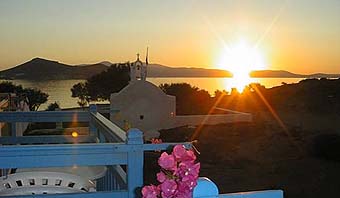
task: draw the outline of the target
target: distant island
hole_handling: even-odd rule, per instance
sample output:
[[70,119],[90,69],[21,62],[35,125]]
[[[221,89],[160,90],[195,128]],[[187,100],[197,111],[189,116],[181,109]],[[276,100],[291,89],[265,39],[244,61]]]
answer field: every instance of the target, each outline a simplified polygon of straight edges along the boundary
[[39,58],[34,58],[34,59],[14,67],[6,70],[0,71],[0,79],[20,79],[37,80],[58,79],[62,80],[69,79],[86,79],[90,77],[95,74],[100,73],[108,68],[103,64],[98,64],[79,66],[73,66],[60,63],[56,61],[47,60]]
[[[57,61],[48,60],[40,58],[34,58],[32,60],[6,70],[0,71],[0,79],[16,79],[39,80],[53,80],[80,79],[86,79],[105,70],[113,64],[107,61],[94,64],[72,65],[63,64]],[[232,73],[228,71],[219,69],[210,69],[190,67],[171,67],[158,64],[149,64],[148,69],[148,76],[151,77],[232,77]],[[263,70],[259,71],[255,71],[251,72],[250,76],[260,78],[268,77],[273,78],[335,78],[340,77],[340,74],[323,74],[321,73],[308,75],[296,74],[287,71],[277,70]]]
[[251,77],[258,78],[339,78],[340,76],[340,74],[330,74],[318,73],[306,75],[302,74],[297,74],[282,70],[259,70],[255,71],[252,71],[250,74]]

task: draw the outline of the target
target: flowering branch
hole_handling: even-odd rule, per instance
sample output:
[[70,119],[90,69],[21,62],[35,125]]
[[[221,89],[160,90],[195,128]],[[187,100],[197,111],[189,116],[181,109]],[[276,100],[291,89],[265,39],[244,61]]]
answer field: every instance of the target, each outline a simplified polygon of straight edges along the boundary
[[164,152],[161,155],[157,163],[161,166],[161,171],[157,175],[157,181],[161,183],[157,186],[151,185],[143,187],[142,192],[143,198],[191,198],[194,187],[197,185],[198,175],[199,175],[200,163],[195,163],[196,157],[192,150],[186,150],[183,145],[176,145],[173,150],[171,154]]

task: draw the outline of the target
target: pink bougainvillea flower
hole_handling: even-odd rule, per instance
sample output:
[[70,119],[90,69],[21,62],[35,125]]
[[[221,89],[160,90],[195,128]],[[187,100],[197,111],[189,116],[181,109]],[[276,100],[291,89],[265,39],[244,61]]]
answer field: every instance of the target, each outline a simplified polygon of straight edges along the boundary
[[178,174],[182,177],[187,176],[185,175],[190,175],[196,177],[198,177],[200,167],[200,163],[194,163],[191,161],[184,161],[179,164],[179,168],[176,170],[176,174]]
[[184,146],[185,145],[176,145],[173,150],[173,154],[177,161],[195,161],[196,159],[196,157],[193,151],[189,150],[186,150]]
[[195,163],[196,157],[193,151],[184,149],[186,148],[182,145],[176,145],[170,155],[165,152],[162,153],[157,163],[162,167],[161,171],[157,175],[157,180],[161,183],[157,186],[152,185],[150,186],[145,186],[142,190],[143,198],[192,198],[193,189],[197,184],[198,177],[199,175],[200,163]]
[[180,160],[185,156],[187,151],[186,150],[184,146],[185,145],[176,145],[173,149],[173,155],[175,156],[176,160]]
[[178,182],[178,191],[182,193],[185,193],[186,194],[190,192],[190,189],[189,184],[188,186],[186,182],[179,181],[181,182]]
[[169,155],[165,152],[163,152],[160,157],[158,161],[158,163],[163,169],[170,170],[174,170],[174,169],[176,165],[175,159],[173,155]]
[[[162,139],[154,138],[152,138],[151,141],[152,144],[159,144],[163,143]],[[161,150],[155,150],[155,152],[161,152]]]
[[185,153],[187,154],[183,157],[182,161],[195,161],[196,160],[196,156],[192,150],[189,150]]
[[162,183],[166,180],[167,177],[166,176],[163,172],[159,172],[158,174],[157,172],[157,180]]
[[161,187],[161,193],[162,197],[171,197],[175,195],[177,191],[177,183],[173,180],[167,179],[160,185]]
[[143,198],[158,198],[160,194],[160,190],[158,186],[152,185],[148,186],[144,186],[142,189],[142,192]]
[[179,192],[178,192],[175,197],[178,198],[192,198],[192,192],[187,193]]
[[186,189],[189,191],[192,191],[193,189],[197,184],[197,178],[190,175],[183,177],[181,181],[178,183],[181,183],[185,188]]
[[154,138],[152,138],[151,141],[152,144],[161,144],[162,143],[162,139]]
[[191,165],[187,167],[187,172],[190,176],[191,175],[195,177],[198,177],[200,168],[200,163],[196,163],[196,164]]
[[188,185],[184,182],[178,182],[178,190],[176,196],[179,197],[184,198],[189,197],[187,198],[192,198],[192,191]]

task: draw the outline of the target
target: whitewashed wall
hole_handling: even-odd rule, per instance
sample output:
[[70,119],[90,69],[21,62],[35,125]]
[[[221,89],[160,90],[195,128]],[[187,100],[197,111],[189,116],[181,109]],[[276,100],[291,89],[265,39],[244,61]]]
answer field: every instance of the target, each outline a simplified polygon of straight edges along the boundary
[[[141,129],[143,131],[158,130],[156,129],[168,128],[171,117],[175,115],[175,97],[167,95],[159,88],[153,84],[147,81],[142,81],[138,80],[130,83],[130,84],[118,93],[111,95],[110,100],[110,107],[111,111],[115,110],[119,110],[119,113],[115,113],[110,115],[110,120],[118,124],[118,125],[124,129],[127,121],[130,127]],[[124,119],[126,121],[124,124]]]

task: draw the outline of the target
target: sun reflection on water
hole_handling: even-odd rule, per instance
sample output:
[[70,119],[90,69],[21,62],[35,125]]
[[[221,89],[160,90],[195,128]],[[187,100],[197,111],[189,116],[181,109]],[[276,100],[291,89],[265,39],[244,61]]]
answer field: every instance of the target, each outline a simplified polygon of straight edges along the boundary
[[253,80],[248,74],[246,77],[246,75],[244,76],[235,76],[227,81],[228,80],[223,81],[225,82],[225,86],[228,87],[232,88],[236,88],[239,93],[243,92],[244,88],[251,83],[254,82],[254,78]]
[[208,78],[210,77],[202,78],[150,78],[147,80],[157,85],[165,83],[171,84],[172,83],[188,83],[193,86],[195,86],[201,89],[207,90],[212,96],[216,90],[221,90],[219,91],[225,90],[230,93],[231,89],[234,87],[241,91],[243,90],[245,86],[251,83],[259,83],[267,88],[281,85],[283,81],[284,82],[289,84],[292,83],[297,83],[304,78],[253,78],[249,76],[245,78]]

